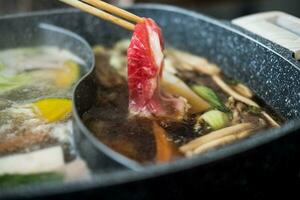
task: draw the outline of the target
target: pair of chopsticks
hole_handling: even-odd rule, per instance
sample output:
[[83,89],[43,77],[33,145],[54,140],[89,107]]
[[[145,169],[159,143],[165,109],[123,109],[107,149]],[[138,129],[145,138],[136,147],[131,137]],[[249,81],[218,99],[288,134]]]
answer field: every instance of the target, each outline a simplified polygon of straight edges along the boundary
[[[60,0],[60,1],[79,9],[86,12],[96,16],[107,21],[109,21],[126,29],[133,31],[135,26],[133,23],[143,22],[143,18],[140,17],[122,9],[100,0]],[[120,16],[118,17],[115,16]]]

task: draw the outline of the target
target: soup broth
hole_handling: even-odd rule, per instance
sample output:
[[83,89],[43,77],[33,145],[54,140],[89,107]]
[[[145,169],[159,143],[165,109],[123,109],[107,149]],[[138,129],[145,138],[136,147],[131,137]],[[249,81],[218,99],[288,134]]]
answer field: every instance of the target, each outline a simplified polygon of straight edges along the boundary
[[72,132],[72,127],[70,118],[71,114],[71,100],[73,87],[77,80],[81,77],[85,63],[78,57],[66,50],[51,46],[38,46],[40,47],[9,49],[0,51],[0,156],[6,156],[12,154],[29,152],[51,146],[58,145],[63,147],[67,160],[71,160],[74,156],[70,148]]
[[[98,83],[96,97],[96,102],[82,117],[85,124],[98,139],[116,151],[134,160],[144,163],[168,162],[177,158],[204,153],[249,136],[267,128],[278,127],[282,120],[275,114],[265,107],[263,103],[256,103],[257,98],[249,88],[241,83],[224,75],[217,66],[203,58],[175,49],[169,48],[165,49],[165,61],[162,85],[164,89],[176,96],[183,96],[191,106],[186,117],[181,120],[170,120],[166,118],[134,116],[129,113],[128,108],[127,64],[126,51],[130,41],[119,41],[114,47],[95,46],[94,50],[96,57],[96,75]],[[201,104],[198,99],[209,103],[209,108],[200,111],[197,106]]]

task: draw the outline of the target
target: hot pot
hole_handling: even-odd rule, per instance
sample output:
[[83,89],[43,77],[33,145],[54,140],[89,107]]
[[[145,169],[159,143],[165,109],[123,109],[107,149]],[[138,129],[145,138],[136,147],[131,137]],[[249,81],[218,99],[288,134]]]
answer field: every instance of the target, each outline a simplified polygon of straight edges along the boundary
[[[272,129],[225,147],[194,158],[179,160],[170,164],[155,165],[143,167],[110,149],[96,139],[82,123],[81,116],[94,102],[95,87],[93,68],[83,77],[74,90],[73,118],[74,134],[78,152],[88,163],[93,173],[92,181],[60,184],[46,184],[9,189],[0,193],[0,197],[5,198],[27,197],[32,198],[43,196],[47,198],[101,198],[150,199],[167,197],[178,198],[184,198],[188,194],[207,195],[214,196],[220,194],[229,195],[233,190],[237,196],[241,192],[245,195],[256,197],[265,196],[284,191],[298,192],[291,187],[280,185],[284,182],[299,184],[298,174],[300,167],[298,160],[300,149],[298,145],[299,137],[297,133],[300,127],[300,63],[296,60],[298,58],[297,40],[287,44],[281,41],[270,41],[271,37],[264,35],[267,39],[259,36],[263,31],[247,26],[252,23],[251,18],[241,19],[231,22],[220,21],[200,14],[179,8],[168,6],[148,4],[135,6],[127,9],[133,13],[155,19],[162,27],[167,45],[203,56],[220,66],[226,74],[245,83],[263,100],[287,120],[285,124],[279,129]],[[78,34],[87,40],[90,45],[99,44],[111,45],[120,39],[131,37],[129,32],[92,16],[71,9],[67,10],[47,11],[38,13],[4,17],[0,21],[0,31],[7,29],[14,24],[25,27],[29,24],[47,23],[62,27]],[[281,13],[271,13],[276,17],[266,18],[259,17],[259,21],[270,22],[274,26],[278,26],[286,31],[286,27],[277,24],[276,20]],[[297,31],[289,30],[290,34],[297,34]],[[251,30],[258,34],[252,33],[246,29]],[[298,24],[292,22],[292,27]]]

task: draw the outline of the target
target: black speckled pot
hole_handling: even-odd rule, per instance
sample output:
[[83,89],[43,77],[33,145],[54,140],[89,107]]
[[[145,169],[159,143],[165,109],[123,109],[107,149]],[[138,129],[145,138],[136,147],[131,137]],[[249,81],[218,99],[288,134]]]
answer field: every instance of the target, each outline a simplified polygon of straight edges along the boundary
[[[94,139],[92,135],[81,122],[80,117],[94,101],[95,85],[92,70],[77,86],[74,96],[74,128],[79,153],[87,160],[94,173],[93,179],[87,182],[27,187],[4,191],[0,193],[0,197],[37,197],[41,195],[50,198],[63,197],[67,199],[76,197],[85,199],[100,198],[152,199],[160,197],[183,198],[188,194],[207,195],[214,196],[221,193],[224,197],[234,191],[236,195],[242,194],[254,198],[262,198],[281,191],[292,193],[298,193],[292,187],[286,188],[291,183],[296,186],[300,184],[298,176],[300,165],[298,160],[300,152],[298,131],[300,127],[300,79],[299,62],[293,59],[291,52],[273,43],[239,28],[226,22],[222,22],[193,12],[173,7],[158,5],[140,5],[129,9],[138,15],[154,18],[160,25],[164,32],[166,42],[174,47],[207,57],[211,61],[219,65],[226,74],[243,82],[249,86],[268,104],[284,117],[288,121],[279,129],[273,129],[238,142],[221,149],[190,159],[182,159],[170,164],[142,167],[136,163],[116,153]],[[55,11],[39,13],[16,17],[8,17],[0,20],[0,29],[7,28],[8,24],[20,24],[46,22],[66,28],[77,33],[82,36],[91,44],[103,43],[109,45],[122,38],[131,36],[128,32],[108,23],[86,14],[72,10]],[[136,170],[127,170],[123,165]],[[281,185],[282,181],[288,184]]]

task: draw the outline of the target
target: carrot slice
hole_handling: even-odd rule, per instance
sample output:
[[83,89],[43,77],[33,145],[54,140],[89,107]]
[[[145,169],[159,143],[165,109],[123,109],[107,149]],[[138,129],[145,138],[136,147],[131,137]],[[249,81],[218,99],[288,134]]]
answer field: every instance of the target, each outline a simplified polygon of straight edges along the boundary
[[172,160],[172,158],[175,158],[173,157],[179,154],[179,153],[177,149],[173,143],[168,140],[167,134],[165,130],[159,125],[155,122],[153,124],[153,132],[155,137],[156,145],[156,161],[159,162],[166,162]]

